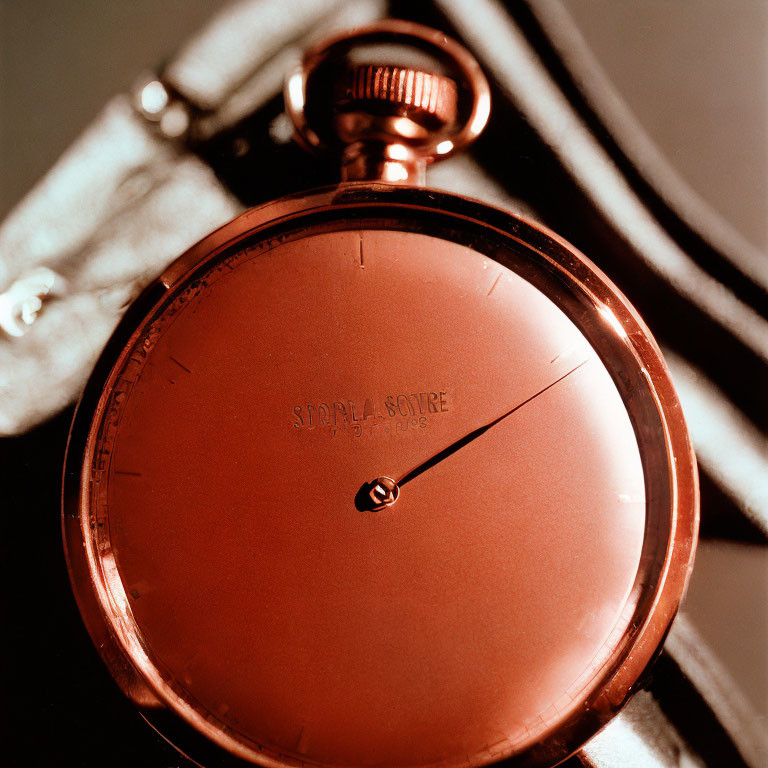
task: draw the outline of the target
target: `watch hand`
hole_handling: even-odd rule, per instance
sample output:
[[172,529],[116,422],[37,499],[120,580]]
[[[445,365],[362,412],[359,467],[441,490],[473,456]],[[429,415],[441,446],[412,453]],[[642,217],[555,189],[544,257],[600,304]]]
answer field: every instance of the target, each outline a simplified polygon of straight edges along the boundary
[[453,443],[405,474],[397,483],[401,487],[462,448],[479,437],[506,418],[550,389],[573,373],[588,361],[585,360],[562,376],[492,421],[476,429]]
[[408,472],[398,482],[387,476],[383,476],[363,485],[356,497],[355,502],[358,509],[379,510],[391,505],[397,500],[400,490],[404,485],[456,452],[485,433],[497,424],[562,381],[589,361],[585,360],[554,381],[492,421],[472,431],[440,451]]

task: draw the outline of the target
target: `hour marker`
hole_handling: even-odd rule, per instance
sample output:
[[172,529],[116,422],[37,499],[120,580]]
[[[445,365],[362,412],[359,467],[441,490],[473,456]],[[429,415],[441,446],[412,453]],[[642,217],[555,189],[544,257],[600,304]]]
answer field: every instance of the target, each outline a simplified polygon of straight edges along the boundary
[[169,359],[175,363],[186,372],[191,373],[191,370],[184,365],[172,356],[169,355]]
[[571,344],[555,356],[550,362],[550,365],[554,363],[558,360],[564,357],[572,356],[576,352],[580,354],[584,354],[585,350],[581,344],[575,343],[577,344]]
[[137,477],[141,477],[142,475],[141,473],[137,472],[128,471],[120,470],[115,470],[115,474],[120,475],[132,476]]
[[492,293],[502,276],[502,272],[500,272],[497,276],[490,289],[487,294],[488,297]]
[[363,248],[363,240],[362,231],[359,234],[359,254],[360,268],[365,269],[364,261]]

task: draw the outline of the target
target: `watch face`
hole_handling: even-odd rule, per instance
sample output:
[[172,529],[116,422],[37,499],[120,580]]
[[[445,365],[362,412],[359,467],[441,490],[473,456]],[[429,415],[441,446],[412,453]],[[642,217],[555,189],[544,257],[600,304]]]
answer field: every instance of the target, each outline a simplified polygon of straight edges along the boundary
[[241,757],[259,762],[332,766],[410,766],[483,764],[512,755],[525,756],[601,695],[601,687],[625,659],[658,591],[671,530],[669,452],[657,400],[620,320],[548,259],[532,257],[530,247],[428,213],[369,211],[354,217],[337,212],[284,225],[278,233],[245,235],[181,277],[140,323],[109,369],[87,427],[78,510],[91,584],[117,643],[154,694],[188,723]]

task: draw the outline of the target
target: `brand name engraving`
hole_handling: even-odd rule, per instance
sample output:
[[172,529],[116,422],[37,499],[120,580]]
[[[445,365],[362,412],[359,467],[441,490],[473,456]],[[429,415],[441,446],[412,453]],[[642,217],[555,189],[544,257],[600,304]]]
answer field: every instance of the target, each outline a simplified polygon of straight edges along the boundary
[[363,399],[326,401],[296,405],[292,408],[293,428],[303,430],[322,428],[333,436],[340,430],[350,430],[354,436],[361,436],[366,428],[372,435],[378,426],[386,434],[406,431],[410,429],[426,429],[430,419],[449,412],[447,391],[427,391],[425,392],[389,394],[382,397],[367,397]]

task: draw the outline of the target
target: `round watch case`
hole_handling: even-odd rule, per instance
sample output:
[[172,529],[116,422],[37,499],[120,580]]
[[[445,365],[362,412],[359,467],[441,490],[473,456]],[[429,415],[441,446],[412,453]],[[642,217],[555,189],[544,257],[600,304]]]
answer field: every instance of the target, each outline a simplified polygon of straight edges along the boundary
[[[190,757],[206,765],[257,763],[270,766],[382,764],[374,753],[368,763],[312,755],[311,741],[299,733],[295,743],[265,744],[239,731],[232,714],[207,708],[177,669],[168,669],[134,615],[139,599],[125,582],[113,544],[122,534],[110,525],[112,449],[133,382],[164,331],[157,325],[185,311],[186,299],[211,282],[210,276],[236,270],[238,254],[265,261],[279,247],[339,233],[398,233],[406,244],[415,237],[423,250],[426,236],[439,247],[461,247],[517,276],[556,306],[582,335],[607,370],[629,418],[641,460],[646,502],[637,571],[614,629],[600,640],[597,653],[586,669],[570,670],[572,683],[546,711],[534,711],[499,736],[496,723],[488,724],[484,743],[477,742],[471,754],[436,750],[432,758],[390,756],[388,765],[475,765],[511,758],[516,766],[553,765],[575,751],[616,713],[636,689],[659,650],[680,602],[692,565],[698,522],[695,460],[678,401],[660,353],[645,325],[614,285],[582,255],[552,232],[500,210],[451,194],[387,184],[355,183],[285,198],[247,212],[204,239],[167,268],[130,309],[102,355],[81,399],[70,436],[64,480],[64,537],[74,590],[91,636],[116,680],[148,721]],[[498,574],[487,571],[468,592],[475,598],[494,589]],[[543,551],[549,544],[543,536],[510,548],[509,559],[519,558],[524,546]],[[403,490],[403,498],[384,511],[356,510],[362,516],[397,515],[409,489]],[[420,346],[402,352],[386,350],[387,360],[400,359],[405,368]],[[471,681],[489,674],[482,664],[461,672]],[[285,413],[286,430],[297,428],[297,414]],[[319,272],[316,290],[328,290],[329,279]],[[388,345],[387,338],[362,338],[369,345]],[[450,348],[450,327],[437,343]],[[346,364],[343,351],[333,351],[333,362]],[[428,608],[436,617],[449,609],[434,604]],[[568,585],[553,583],[552,590],[567,593]],[[431,704],[427,697],[422,703],[427,720]],[[404,250],[403,263],[419,260]],[[344,306],[339,308],[338,324],[345,324]],[[189,600],[194,600],[195,583],[189,582]],[[461,466],[461,445],[452,458]],[[404,599],[402,591],[381,601]],[[620,537],[613,543],[618,550],[627,544]],[[161,541],[159,547],[174,547],[174,541]],[[552,467],[537,467],[534,472],[552,472]],[[440,371],[446,381],[457,372]],[[574,628],[564,623],[564,637]],[[329,558],[339,553],[331,544]],[[190,411],[189,420],[203,417]],[[278,315],[265,322],[280,323]],[[385,280],[378,290],[389,290]]]

